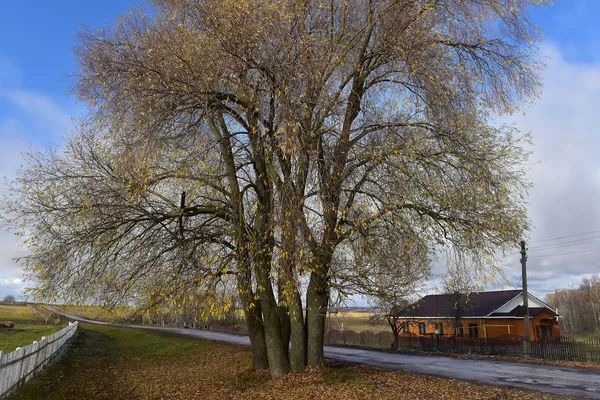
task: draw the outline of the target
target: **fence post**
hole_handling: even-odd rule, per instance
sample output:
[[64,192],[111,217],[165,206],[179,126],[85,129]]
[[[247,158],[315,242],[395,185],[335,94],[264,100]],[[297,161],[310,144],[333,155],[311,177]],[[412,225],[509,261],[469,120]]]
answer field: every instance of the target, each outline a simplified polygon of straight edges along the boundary
[[5,357],[3,351],[0,350],[0,395],[1,397],[4,392],[3,387],[5,382],[8,380],[6,376],[6,368],[3,368],[4,360]]
[[41,360],[40,367],[42,367],[46,364],[47,344],[47,337],[43,335],[40,341],[42,349],[41,351],[40,349],[40,353],[42,356]]
[[35,341],[32,344],[26,347],[32,350],[27,354],[27,351],[25,352],[26,354],[27,363],[24,364],[26,368],[23,372],[24,376],[23,383],[25,383],[30,380],[37,365],[37,359],[39,348],[39,342]]
[[24,352],[25,354],[24,348],[18,346],[14,353],[17,353],[18,357],[17,367],[16,372],[17,370],[16,376],[17,387],[21,377],[22,370],[24,359]]

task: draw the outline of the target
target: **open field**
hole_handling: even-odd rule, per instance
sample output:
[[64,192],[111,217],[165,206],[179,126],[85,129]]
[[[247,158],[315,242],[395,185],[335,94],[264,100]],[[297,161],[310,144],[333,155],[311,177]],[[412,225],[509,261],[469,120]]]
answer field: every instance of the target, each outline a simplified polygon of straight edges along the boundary
[[65,312],[93,320],[97,320],[109,322],[121,322],[129,318],[134,313],[135,309],[134,307],[119,307],[111,308],[95,305],[54,305],[54,307]]
[[44,318],[33,310],[32,308],[24,304],[16,303],[14,304],[0,304],[0,321],[27,322],[27,323],[36,322],[44,322]]
[[331,329],[342,330],[351,330],[359,333],[363,331],[370,331],[376,333],[390,330],[390,327],[385,323],[380,323],[374,324],[369,320],[372,314],[368,312],[346,311],[340,311],[337,313],[328,313],[327,318],[328,327]]
[[44,325],[45,319],[37,313],[29,306],[21,304],[7,305],[4,304],[0,306],[0,321],[11,321],[15,322],[14,328],[6,328],[0,329],[0,350],[6,353],[14,351],[18,347],[30,344],[34,341],[40,340],[42,336],[47,336],[61,329],[63,325],[58,325],[50,323]]
[[498,388],[472,383],[426,376],[412,373],[385,371],[378,368],[339,363],[332,364],[326,368],[311,369],[305,374],[291,375],[276,381],[271,380],[266,372],[254,372],[250,371],[251,359],[249,348],[160,333],[123,328],[81,324],[82,330],[63,358],[51,366],[8,399],[62,399],[67,398],[90,399],[177,399],[200,398],[233,399],[412,399],[420,398],[453,399],[559,399],[556,397],[513,389]]

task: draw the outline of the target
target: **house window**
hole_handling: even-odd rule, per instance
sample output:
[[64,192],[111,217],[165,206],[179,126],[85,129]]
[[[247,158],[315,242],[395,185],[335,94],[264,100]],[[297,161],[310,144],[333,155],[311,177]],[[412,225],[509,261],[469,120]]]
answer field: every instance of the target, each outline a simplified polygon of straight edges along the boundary
[[401,331],[404,333],[410,333],[409,324],[409,322],[404,322],[402,325]]
[[477,338],[479,337],[478,332],[478,325],[476,324],[469,324],[469,333],[471,338]]
[[462,324],[459,324],[455,326],[455,335],[461,337],[462,337],[464,333],[463,332],[463,328]]
[[540,326],[538,325],[535,326],[536,334],[536,338],[539,339],[541,338],[540,330]]
[[438,332],[438,335],[443,335],[444,333],[443,327],[443,323],[438,323],[438,328],[437,326],[438,330],[437,328]]
[[426,324],[422,322],[420,322],[419,325],[419,333],[422,335],[426,334]]

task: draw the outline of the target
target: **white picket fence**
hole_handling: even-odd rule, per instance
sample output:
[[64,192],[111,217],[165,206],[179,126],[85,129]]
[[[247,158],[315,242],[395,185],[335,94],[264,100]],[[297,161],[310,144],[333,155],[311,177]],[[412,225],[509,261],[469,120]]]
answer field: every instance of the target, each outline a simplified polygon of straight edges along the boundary
[[36,372],[49,362],[49,361],[77,331],[78,323],[69,322],[69,325],[63,329],[47,337],[43,337],[39,342],[34,341],[33,344],[24,347],[20,347],[8,354],[3,354],[0,350],[0,399],[9,392],[20,384],[26,382],[32,378]]

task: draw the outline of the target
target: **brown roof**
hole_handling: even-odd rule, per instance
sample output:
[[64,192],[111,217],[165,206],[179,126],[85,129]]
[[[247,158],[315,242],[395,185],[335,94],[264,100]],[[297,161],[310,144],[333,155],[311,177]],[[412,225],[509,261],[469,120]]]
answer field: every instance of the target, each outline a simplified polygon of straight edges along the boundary
[[401,316],[412,317],[483,317],[488,315],[515,297],[522,293],[522,290],[507,290],[503,291],[475,292],[468,294],[451,294],[429,295],[424,297],[401,312]]

